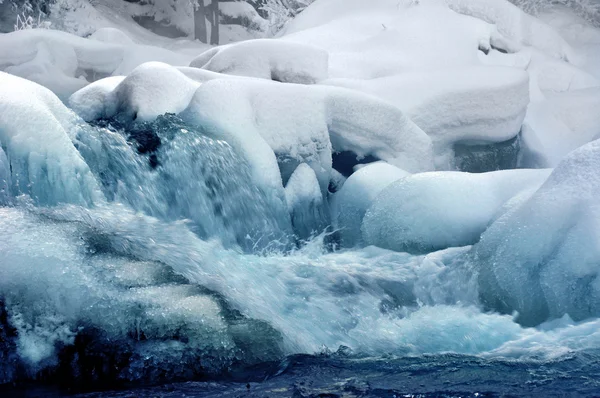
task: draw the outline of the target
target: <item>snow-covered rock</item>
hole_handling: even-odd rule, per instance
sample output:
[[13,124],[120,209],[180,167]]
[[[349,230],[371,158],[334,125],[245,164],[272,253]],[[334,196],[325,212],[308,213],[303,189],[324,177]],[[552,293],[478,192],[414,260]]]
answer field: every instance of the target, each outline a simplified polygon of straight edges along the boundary
[[594,141],[570,153],[555,169],[545,183],[531,197],[496,220],[481,237],[480,242],[473,248],[472,261],[479,271],[480,295],[489,308],[507,313],[518,312],[518,322],[528,325],[536,325],[550,318],[558,318],[567,313],[574,321],[600,315],[600,286],[598,282],[600,255],[598,240],[600,231],[600,212],[597,199],[600,194],[600,178],[598,172],[600,165],[600,141]]
[[449,247],[470,245],[476,242],[506,201],[523,191],[541,185],[549,174],[550,170],[507,170],[477,174],[455,172],[443,172],[423,173],[410,176],[391,184],[379,194],[365,215],[362,226],[363,238],[367,244],[372,244],[383,248],[401,251],[427,252]]
[[360,242],[362,238],[360,229],[365,213],[380,192],[393,182],[410,175],[410,173],[384,162],[375,162],[362,167],[350,176],[339,191],[332,195],[331,202],[331,209],[333,226],[339,233],[341,242],[345,247],[350,247]]
[[117,100],[113,94],[115,88],[126,78],[123,76],[115,76],[98,80],[86,86],[72,94],[69,98],[68,103],[70,108],[86,121],[91,121],[103,118],[108,118],[114,116],[115,107]]
[[303,163],[298,166],[289,179],[285,187],[285,195],[287,204],[291,217],[292,226],[296,235],[300,239],[308,239],[311,235],[322,232],[328,224],[328,215],[325,208],[323,196],[316,176],[313,170],[307,164]]
[[[490,143],[506,141],[514,137],[519,133],[529,101],[527,73],[516,68],[494,67],[478,67],[409,73],[369,80],[349,79],[331,79],[325,83],[356,89],[379,97],[395,105],[402,110],[422,129],[433,139],[437,156],[442,156],[452,150],[452,146],[457,143]],[[445,168],[450,167],[442,162],[438,167]]]
[[[183,116],[192,122],[202,126],[217,138],[225,140],[242,152],[256,168],[257,178],[269,180],[270,184],[281,185],[281,177],[285,182],[299,163],[307,163],[315,171],[323,193],[331,180],[332,152],[350,151],[359,157],[372,156],[410,171],[432,170],[431,140],[395,107],[379,99],[353,91],[335,87],[291,85],[256,80],[220,79],[206,82],[197,90],[193,100]],[[277,156],[281,171],[273,170],[273,153]]]
[[69,105],[85,120],[90,121],[101,117],[110,118],[119,115],[129,120],[150,121],[165,113],[179,113],[187,107],[200,83],[189,78],[176,68],[160,62],[150,62],[141,65],[135,69],[125,78],[119,77],[106,78],[91,84],[70,96]]
[[328,74],[328,53],[316,47],[307,45],[269,39],[256,39],[210,49],[196,58],[190,63],[191,67],[201,68],[211,71],[222,73],[266,79],[282,82],[308,84],[312,84],[327,78]]
[[5,182],[0,181],[0,185],[8,186],[11,195],[29,194],[36,204],[53,205],[59,203],[71,203],[87,205],[103,200],[93,175],[73,145],[70,138],[77,129],[78,118],[69,111],[53,93],[38,84],[4,73],[0,71],[0,146],[4,149],[0,155],[0,180],[3,173]]

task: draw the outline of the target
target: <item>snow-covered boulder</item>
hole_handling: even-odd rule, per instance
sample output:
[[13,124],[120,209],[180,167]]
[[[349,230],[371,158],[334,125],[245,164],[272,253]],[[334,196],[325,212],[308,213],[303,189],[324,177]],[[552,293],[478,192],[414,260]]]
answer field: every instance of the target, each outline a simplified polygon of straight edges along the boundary
[[70,203],[90,205],[103,199],[95,180],[87,165],[76,150],[70,138],[77,129],[77,119],[51,91],[37,84],[15,76],[0,72],[0,148],[0,185],[11,191],[9,197],[27,193],[37,203],[44,205],[53,205],[59,203]]
[[319,182],[313,170],[307,164],[301,163],[292,174],[285,187],[285,193],[288,210],[291,216],[292,226],[296,235],[299,239],[308,239],[314,234],[322,232],[328,224],[328,215],[324,203],[324,199],[320,189]]
[[393,182],[410,175],[410,173],[384,162],[375,162],[362,167],[350,176],[339,191],[332,195],[331,202],[331,209],[333,226],[339,233],[341,243],[348,248],[361,242],[361,226],[365,213],[380,192]]
[[272,39],[256,39],[210,49],[196,58],[190,63],[191,67],[201,68],[211,71],[228,74],[260,78],[282,82],[306,84],[312,84],[327,78],[328,74],[328,53],[316,47],[307,45]]
[[[431,140],[397,108],[379,99],[350,90],[331,87],[282,84],[257,80],[235,79],[225,80],[219,79],[204,83],[197,91],[183,117],[202,126],[216,138],[225,140],[243,153],[256,168],[257,177],[276,185],[286,182],[299,163],[307,163],[315,171],[323,193],[331,180],[332,152],[350,151],[359,157],[372,156],[412,172],[432,170]],[[278,170],[273,170],[273,155],[268,152],[275,152],[281,171],[281,178]]]
[[455,172],[438,172],[417,174],[402,179],[390,185],[379,194],[365,215],[362,226],[363,239],[366,243],[393,250],[402,251],[427,252],[450,247],[470,245],[478,241],[480,236],[497,214],[505,202],[521,192],[541,185],[549,174],[550,170],[507,170],[478,174]]
[[115,105],[117,101],[113,94],[115,88],[126,78],[123,76],[115,76],[98,80],[86,86],[72,94],[69,98],[68,103],[70,108],[86,121],[91,121],[103,118],[108,118],[114,116],[115,109]]
[[558,318],[567,313],[574,321],[600,315],[600,292],[599,275],[600,254],[598,241],[600,232],[600,209],[597,204],[600,193],[600,141],[594,141],[570,153],[555,169],[544,184],[530,198],[506,213],[492,224],[482,236],[480,241],[472,250],[472,261],[479,271],[480,296],[489,308],[507,313],[518,312],[518,322],[527,325],[536,325],[550,318]]
[[197,81],[190,79],[176,68],[160,62],[150,62],[141,65],[135,69],[126,78],[118,77],[106,78],[92,84],[73,94],[69,100],[70,106],[85,120],[89,121],[100,118],[109,118],[119,115],[129,120],[150,121],[165,113],[179,113],[187,107],[195,91],[201,85]]
[[[457,143],[494,143],[509,140],[519,133],[529,101],[528,75],[525,71],[513,68],[499,67],[478,67],[410,73],[368,80],[348,79],[331,79],[325,83],[356,89],[379,97],[395,105],[402,110],[425,132],[432,138],[437,156],[442,157],[452,151],[453,145]],[[449,168],[451,160],[441,158],[437,167],[444,169]]]

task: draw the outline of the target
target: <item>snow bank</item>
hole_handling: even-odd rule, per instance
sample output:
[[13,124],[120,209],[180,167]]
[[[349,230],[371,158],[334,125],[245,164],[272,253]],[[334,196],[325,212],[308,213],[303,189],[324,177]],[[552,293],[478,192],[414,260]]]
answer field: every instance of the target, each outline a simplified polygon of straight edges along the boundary
[[366,243],[392,250],[426,252],[454,246],[465,246],[476,242],[505,202],[522,191],[541,185],[549,174],[549,170],[507,170],[477,174],[455,172],[438,172],[418,174],[404,178],[390,185],[379,194],[365,215],[362,226],[363,237]]
[[397,180],[410,175],[410,173],[384,162],[375,162],[362,167],[348,178],[340,190],[333,195],[331,201],[331,210],[334,229],[339,231],[341,242],[345,247],[350,247],[361,242],[361,233],[360,229],[365,213],[379,193],[389,185]]
[[600,260],[599,244],[600,216],[597,199],[600,194],[600,178],[598,172],[600,165],[600,141],[594,141],[572,152],[559,164],[539,190],[528,200],[505,214],[490,226],[472,252],[472,261],[479,270],[480,295],[489,308],[504,312],[518,311],[518,322],[527,325],[536,325],[550,318],[558,318],[567,313],[574,321],[600,315],[600,288],[598,276]]
[[518,135],[529,102],[528,77],[526,72],[514,68],[492,67],[468,67],[466,68],[401,74],[393,76],[369,80],[347,79],[332,79],[325,82],[329,84],[351,88],[375,95],[395,105],[404,111],[410,119],[432,138],[438,155],[449,150],[457,143],[489,143],[505,141]]
[[328,51],[330,56],[329,77],[369,79],[413,71],[442,69],[477,64],[479,47],[489,48],[495,29],[484,21],[458,14],[450,10],[443,2],[422,0],[418,2],[390,0],[373,0],[368,2],[339,0],[315,2],[288,24],[283,40],[317,46]]
[[169,50],[151,46],[133,45],[120,39],[118,43],[108,40],[99,41],[98,38],[109,39],[115,37],[115,32],[100,32],[95,39],[86,39],[63,32],[43,29],[39,30],[24,30],[6,34],[0,36],[0,70],[26,78],[48,87],[65,101],[70,95],[90,82],[111,75],[126,75],[139,65],[149,61],[164,61],[174,65],[186,65],[189,61],[189,56],[178,54]]
[[534,166],[549,167],[555,166],[567,153],[599,137],[600,136],[600,88],[588,88],[547,95],[545,99],[533,102],[529,107],[523,130],[523,143],[526,149],[525,161]]
[[569,45],[558,32],[538,19],[529,15],[507,0],[445,0],[449,7],[456,12],[483,20],[492,24],[497,28],[499,33],[508,39],[518,43],[536,48],[554,57],[566,60],[574,59],[573,51]]
[[328,54],[317,47],[271,39],[256,39],[214,48],[200,55],[191,62],[190,66],[228,74],[260,78],[282,82],[308,84],[312,84],[327,78],[328,74]]
[[53,205],[59,203],[71,203],[90,205],[102,199],[94,179],[88,167],[72,144],[70,137],[77,128],[77,119],[49,90],[32,82],[0,72],[0,144],[4,153],[0,153],[0,179],[4,168],[4,178],[12,195],[29,194],[36,203],[44,205]]

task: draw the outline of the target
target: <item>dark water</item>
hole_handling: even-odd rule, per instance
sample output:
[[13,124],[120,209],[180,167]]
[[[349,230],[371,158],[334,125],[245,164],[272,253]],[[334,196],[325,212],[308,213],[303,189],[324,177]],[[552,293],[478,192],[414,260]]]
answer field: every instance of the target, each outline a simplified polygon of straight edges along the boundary
[[552,362],[516,361],[489,359],[451,354],[430,356],[395,358],[370,358],[354,359],[337,356],[315,356],[301,355],[288,357],[280,363],[268,364],[247,373],[233,376],[233,380],[177,383],[141,388],[75,394],[66,390],[47,389],[0,391],[0,395],[15,397],[69,396],[84,397],[292,397],[497,397],[524,396],[547,397],[580,396],[600,396],[600,357],[598,352],[570,356]]

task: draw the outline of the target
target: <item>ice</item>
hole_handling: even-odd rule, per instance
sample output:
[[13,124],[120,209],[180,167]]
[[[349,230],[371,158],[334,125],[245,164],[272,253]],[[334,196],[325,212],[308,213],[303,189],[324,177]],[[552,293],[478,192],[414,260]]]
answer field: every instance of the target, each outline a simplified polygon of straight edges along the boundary
[[331,203],[333,226],[335,230],[339,230],[340,240],[344,247],[351,247],[358,243],[360,243],[362,239],[360,230],[363,218],[367,210],[380,192],[393,182],[410,175],[410,173],[384,162],[375,162],[361,168],[350,176],[345,182],[341,189],[332,196]]
[[437,172],[416,174],[402,179],[390,185],[378,195],[364,217],[362,226],[363,238],[366,243],[397,251],[427,252],[455,246],[466,246],[476,242],[505,202],[522,191],[541,185],[549,174],[550,170],[507,170],[477,174],[457,172]]
[[[266,324],[235,314],[214,294],[175,275],[169,267],[156,262],[141,262],[134,259],[115,256],[102,251],[101,236],[92,231],[84,232],[72,223],[41,222],[40,217],[18,209],[0,208],[0,256],[2,267],[0,287],[10,322],[17,330],[17,352],[30,373],[57,365],[59,358],[66,360],[76,379],[91,363],[101,366],[96,376],[100,381],[113,377],[103,369],[125,357],[127,364],[117,377],[123,381],[146,381],[189,377],[193,374],[217,374],[236,361],[262,361],[277,358],[282,337]],[[146,280],[145,284],[139,280],[131,284],[117,276],[135,268]],[[83,350],[77,354],[65,348],[74,344],[75,334],[80,336],[78,343]]]
[[73,145],[70,138],[76,132],[78,120],[49,90],[32,82],[4,73],[0,71],[0,143],[3,150],[0,156],[0,172],[4,168],[4,186],[9,185],[12,196],[27,194],[39,205],[51,205],[59,203],[74,203],[88,205],[103,200],[93,175]]
[[288,209],[291,215],[292,226],[297,237],[305,240],[323,231],[329,223],[329,217],[321,190],[316,176],[313,170],[307,164],[303,163],[298,166],[289,179],[285,187],[285,193]]
[[480,242],[473,248],[472,261],[479,268],[480,293],[487,307],[506,312],[518,311],[518,322],[527,325],[536,325],[549,319],[561,317],[567,313],[574,321],[598,316],[600,309],[598,280],[598,209],[596,202],[599,184],[597,170],[600,159],[600,142],[595,141],[570,153],[556,168],[541,188],[528,199],[496,220],[482,236]]
[[191,62],[190,66],[216,72],[266,79],[282,82],[306,84],[312,84],[327,78],[328,74],[328,53],[317,47],[271,39],[256,39],[214,48],[200,55]]

